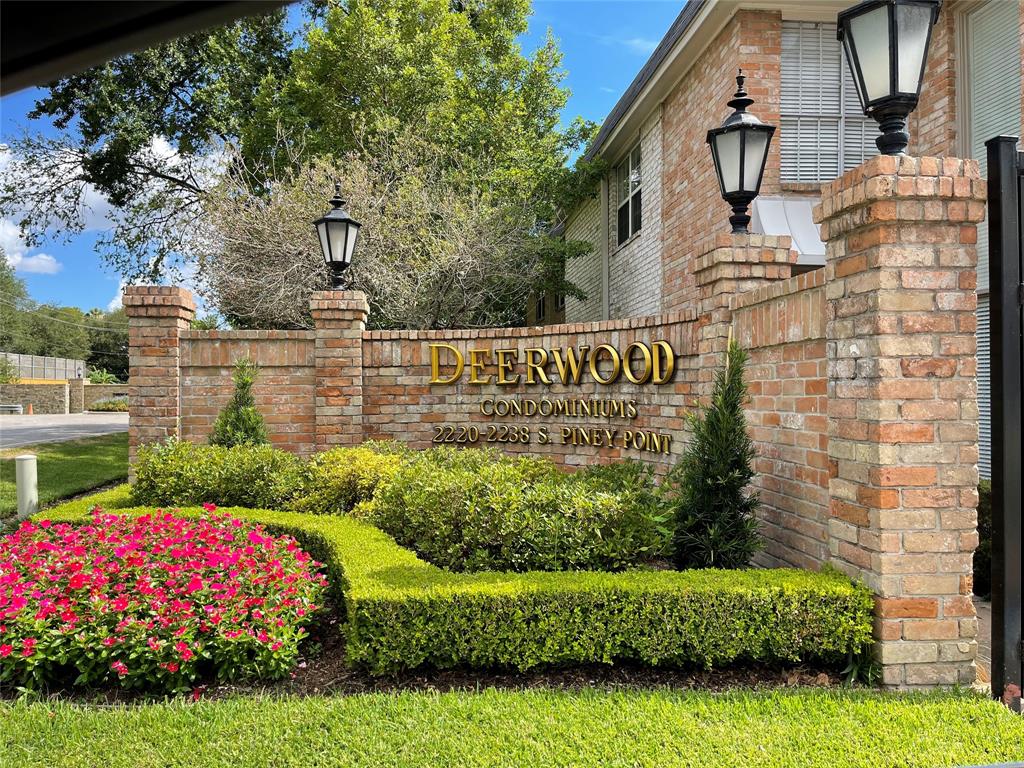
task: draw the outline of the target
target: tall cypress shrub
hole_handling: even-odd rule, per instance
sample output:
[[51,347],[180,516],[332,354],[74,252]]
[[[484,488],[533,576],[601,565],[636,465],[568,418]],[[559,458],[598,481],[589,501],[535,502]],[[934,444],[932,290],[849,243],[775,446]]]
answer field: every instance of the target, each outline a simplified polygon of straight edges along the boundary
[[230,447],[238,445],[253,445],[269,443],[264,419],[256,407],[252,389],[259,372],[258,365],[247,356],[235,361],[233,377],[235,389],[230,401],[215,422],[209,444]]
[[687,416],[693,438],[683,456],[667,477],[663,488],[674,513],[675,527],[674,542],[675,560],[679,568],[740,568],[746,566],[761,545],[755,512],[759,504],[758,493],[748,493],[747,487],[754,475],[752,464],[755,454],[752,442],[747,433],[743,405],[748,395],[743,372],[748,355],[730,338],[724,367],[716,373],[712,397],[709,406]]

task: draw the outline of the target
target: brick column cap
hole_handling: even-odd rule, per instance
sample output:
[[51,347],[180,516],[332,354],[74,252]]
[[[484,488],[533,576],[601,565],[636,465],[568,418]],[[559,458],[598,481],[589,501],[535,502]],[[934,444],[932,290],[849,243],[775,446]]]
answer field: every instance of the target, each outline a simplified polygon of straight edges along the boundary
[[369,306],[366,294],[361,291],[315,291],[310,296],[310,308],[314,321],[317,326],[321,325],[321,321],[330,320],[343,320],[364,321],[369,313]]
[[[942,221],[946,223],[975,223],[983,220],[985,213],[986,186],[976,160],[951,157],[919,157],[878,155],[842,175],[823,188],[821,201],[813,210],[814,221],[822,225],[822,239],[827,242],[853,229],[876,223],[916,221]],[[924,205],[896,207],[898,202],[933,202],[949,201],[963,204],[947,207],[940,217]]]
[[124,288],[122,303],[128,316],[175,316],[187,319],[191,319],[195,312],[195,305],[191,292],[184,288],[173,286],[132,285]]
[[736,233],[728,232],[717,234],[706,243],[703,253],[709,253],[720,248],[775,248],[790,249],[792,245],[792,238],[787,235],[769,235],[757,233]]

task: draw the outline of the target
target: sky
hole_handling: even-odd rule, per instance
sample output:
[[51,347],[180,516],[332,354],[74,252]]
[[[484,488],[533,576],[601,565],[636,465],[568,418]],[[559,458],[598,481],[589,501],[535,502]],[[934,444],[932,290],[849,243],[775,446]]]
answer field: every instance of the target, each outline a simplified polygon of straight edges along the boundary
[[[549,27],[557,39],[564,56],[563,67],[568,73],[564,83],[572,93],[563,115],[566,124],[577,115],[598,122],[602,121],[653,51],[682,8],[683,0],[535,0],[529,31],[519,40],[525,52],[531,52],[542,44]],[[0,242],[21,279],[25,280],[32,301],[79,307],[84,310],[116,308],[119,304],[121,282],[118,274],[106,265],[94,250],[100,231],[92,228],[66,241],[57,233],[38,248],[25,249],[14,222],[0,219]],[[51,135],[57,133],[48,120],[29,120],[26,116],[43,90],[27,89],[0,99],[0,142],[6,142],[26,130]],[[97,199],[88,220],[95,227],[103,227],[103,201]],[[291,13],[297,15],[299,6],[293,6]]]

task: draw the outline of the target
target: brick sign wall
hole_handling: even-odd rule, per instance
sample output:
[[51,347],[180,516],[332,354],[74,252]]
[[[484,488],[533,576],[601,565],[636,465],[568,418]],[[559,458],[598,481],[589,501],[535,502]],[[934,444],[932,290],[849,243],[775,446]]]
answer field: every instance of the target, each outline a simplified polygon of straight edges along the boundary
[[731,335],[750,353],[748,419],[756,450],[765,549],[758,563],[816,568],[827,563],[865,581],[878,594],[876,633],[885,684],[906,687],[973,682],[977,624],[971,599],[971,554],[976,546],[977,420],[974,332],[976,223],[983,215],[984,185],[975,162],[952,159],[876,157],[829,185],[817,212],[828,249],[826,269],[791,277],[795,255],[787,238],[752,235],[720,235],[693,257],[685,310],[646,318],[522,329],[386,332],[365,330],[368,306],[361,292],[322,292],[310,297],[315,331],[189,331],[193,300],[182,288],[128,287],[123,301],[130,320],[130,448],[175,435],[203,441],[231,393],[231,363],[247,355],[263,368],[255,393],[275,444],[300,454],[387,437],[421,448],[436,444],[491,445],[512,453],[537,453],[569,466],[630,456],[650,461],[663,473],[684,449],[686,413],[695,399],[707,397]]
[[694,314],[677,314],[616,322],[477,331],[369,332],[363,336],[363,429],[366,437],[402,440],[422,449],[433,444],[492,445],[513,453],[540,453],[568,466],[625,457],[645,459],[665,470],[682,451],[684,414],[695,395],[696,329]]

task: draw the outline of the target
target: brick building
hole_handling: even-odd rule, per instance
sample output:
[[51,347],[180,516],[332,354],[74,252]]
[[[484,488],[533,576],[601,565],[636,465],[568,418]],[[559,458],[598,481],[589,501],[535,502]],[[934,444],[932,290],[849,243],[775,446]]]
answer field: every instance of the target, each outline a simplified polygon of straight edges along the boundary
[[[811,214],[826,184],[875,154],[876,124],[861,113],[856,94],[836,33],[836,15],[854,1],[781,2],[777,0],[690,0],[643,68],[609,114],[588,156],[601,156],[612,168],[594,196],[568,213],[561,227],[565,237],[592,242],[592,253],[567,265],[567,277],[587,294],[586,300],[566,300],[563,320],[572,323],[644,316],[694,307],[700,296],[697,260],[717,234],[724,231],[729,208],[721,201],[704,135],[725,117],[737,66],[748,75],[747,90],[756,101],[751,111],[778,128],[769,154],[761,195],[753,207],[753,232],[790,236],[797,255],[794,273],[823,267],[825,249]],[[1019,0],[946,0],[934,31],[920,104],[909,123],[911,155],[977,158],[985,174],[984,141],[998,134],[1022,133],[1024,3]],[[980,373],[988,371],[987,229],[978,227],[978,364]],[[987,379],[979,378],[981,473],[988,475],[989,437]]]

